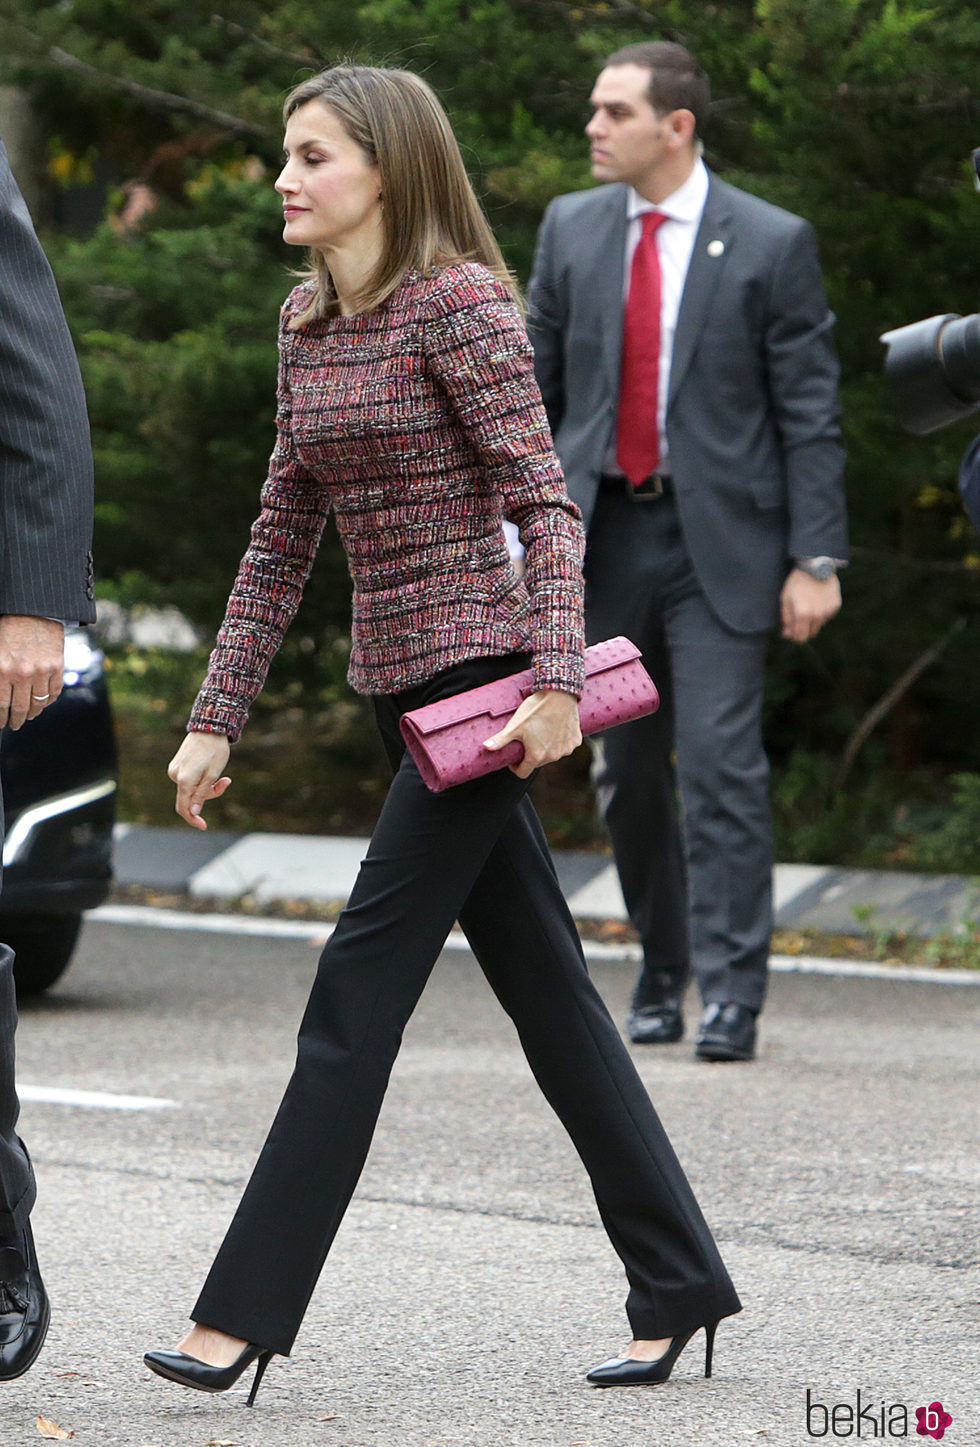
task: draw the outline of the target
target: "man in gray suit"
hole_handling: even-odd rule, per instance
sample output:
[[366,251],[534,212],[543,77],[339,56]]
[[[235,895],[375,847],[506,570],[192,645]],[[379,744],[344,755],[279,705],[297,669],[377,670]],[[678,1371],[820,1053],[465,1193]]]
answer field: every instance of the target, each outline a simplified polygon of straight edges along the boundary
[[542,221],[529,295],[537,374],[570,491],[587,523],[586,610],[589,641],[624,633],[638,643],[664,698],[659,714],[612,731],[596,747],[594,774],[627,904],[645,951],[628,1027],[637,1044],[676,1041],[683,1033],[681,1000],[692,964],[704,1005],[695,1053],[710,1060],[751,1060],[766,986],[771,925],[771,829],[761,721],[767,632],[780,621],[784,636],[802,643],[813,637],[841,605],[837,571],[847,554],[837,393],[838,369],[814,234],[807,223],[719,180],[704,167],[698,135],[710,102],[708,81],[695,59],[679,45],[645,42],[612,55],[593,88],[589,126],[593,176],[606,185],[552,201]]
[[[95,616],[90,545],[93,507],[92,460],[84,394],[72,344],[53,278],[0,144],[0,570],[0,725],[17,729],[40,714],[61,693],[65,621],[93,621]],[[15,995],[12,951],[0,944],[0,1381],[14,1378],[29,1370],[42,1347],[49,1319],[48,1300],[38,1268],[29,1218],[36,1190],[30,1160],[15,1130],[18,1113],[14,1074]]]

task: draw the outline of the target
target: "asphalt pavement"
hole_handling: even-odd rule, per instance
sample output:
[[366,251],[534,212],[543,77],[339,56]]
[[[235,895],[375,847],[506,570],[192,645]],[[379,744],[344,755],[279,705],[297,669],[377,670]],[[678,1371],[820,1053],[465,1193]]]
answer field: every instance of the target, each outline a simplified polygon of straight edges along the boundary
[[[746,1308],[718,1330],[713,1379],[701,1378],[702,1341],[693,1342],[664,1387],[601,1392],[584,1383],[585,1370],[627,1345],[622,1268],[604,1237],[580,1163],[533,1084],[510,1027],[461,942],[444,953],[407,1032],[369,1161],[290,1360],[274,1359],[252,1412],[242,1385],[220,1398],[188,1392],[146,1374],[141,1351],[174,1342],[234,1206],[290,1071],[295,1032],[317,958],[317,927],[136,912],[87,922],[76,961],[51,995],[23,1008],[18,1040],[23,1132],[36,1160],[40,1191],[33,1222],[54,1309],[50,1339],[31,1374],[0,1389],[1,1447],[38,1443],[37,1414],[57,1423],[79,1447],[623,1447],[729,1447],[745,1441],[795,1447],[815,1439],[917,1437],[915,1409],[940,1402],[952,1418],[943,1440],[952,1447],[980,1443],[977,1272],[976,1032],[980,990],[931,979],[776,973],[756,1063],[713,1066],[695,1061],[690,1040],[633,1054],[713,1226]],[[617,1020],[624,1018],[634,963],[607,953],[591,969]]]

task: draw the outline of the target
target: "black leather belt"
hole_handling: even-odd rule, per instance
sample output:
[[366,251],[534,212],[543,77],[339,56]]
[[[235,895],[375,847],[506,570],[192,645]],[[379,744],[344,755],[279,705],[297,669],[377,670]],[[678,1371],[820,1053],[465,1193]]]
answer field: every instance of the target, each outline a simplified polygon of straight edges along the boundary
[[626,477],[604,474],[600,476],[600,491],[625,496],[630,502],[641,503],[657,501],[673,493],[673,482],[670,474],[660,473],[653,473],[636,487]]

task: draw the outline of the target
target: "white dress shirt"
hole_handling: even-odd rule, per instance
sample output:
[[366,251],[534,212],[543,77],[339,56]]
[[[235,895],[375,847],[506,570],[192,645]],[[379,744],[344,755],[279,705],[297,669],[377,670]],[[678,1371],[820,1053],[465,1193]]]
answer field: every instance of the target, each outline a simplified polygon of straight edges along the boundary
[[[655,234],[661,273],[661,345],[659,375],[658,424],[660,439],[660,471],[670,471],[665,421],[674,339],[682,295],[696,236],[701,220],[709,189],[709,176],[703,161],[698,158],[689,177],[675,192],[658,204],[647,201],[630,187],[627,205],[628,220],[624,272],[624,307],[628,294],[633,257],[642,233],[641,217],[645,212],[656,211],[668,217]],[[622,470],[616,461],[616,439],[614,430],[604,468],[605,472],[621,475]]]

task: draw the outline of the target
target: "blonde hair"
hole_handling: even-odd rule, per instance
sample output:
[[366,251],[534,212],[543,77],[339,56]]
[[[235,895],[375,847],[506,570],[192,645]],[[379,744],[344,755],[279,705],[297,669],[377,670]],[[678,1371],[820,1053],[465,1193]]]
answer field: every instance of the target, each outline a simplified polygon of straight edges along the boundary
[[[468,177],[453,130],[439,101],[425,80],[405,70],[340,63],[295,86],[284,102],[284,123],[302,106],[316,100],[333,110],[347,133],[378,168],[381,180],[383,245],[380,260],[359,294],[350,300],[357,310],[374,311],[394,292],[409,269],[416,268],[426,275],[435,268],[468,260],[481,262],[510,289],[519,307],[524,308],[517,284],[505,262]],[[339,304],[323,254],[312,251],[306,277],[317,282],[314,300],[294,321],[295,328],[336,313]]]

